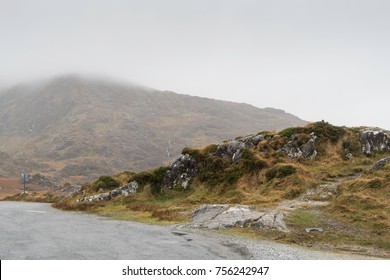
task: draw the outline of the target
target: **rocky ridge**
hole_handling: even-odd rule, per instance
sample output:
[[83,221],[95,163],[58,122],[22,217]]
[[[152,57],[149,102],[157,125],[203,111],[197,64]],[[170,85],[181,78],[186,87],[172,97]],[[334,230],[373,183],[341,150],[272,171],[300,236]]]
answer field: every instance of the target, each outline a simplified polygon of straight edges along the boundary
[[[324,151],[324,145],[333,145],[338,147],[339,151],[332,153],[332,161],[337,157],[344,166],[355,157],[368,158],[368,154],[380,153],[389,151],[389,144],[390,138],[387,132],[369,129],[351,130],[343,128],[334,127],[326,123],[320,122],[304,128],[296,128],[278,133],[263,133],[256,135],[248,136],[231,141],[225,141],[217,145],[211,145],[201,150],[184,149],[182,155],[172,162],[169,166],[152,171],[129,175],[128,184],[111,191],[85,197],[78,198],[77,203],[109,200],[117,196],[122,196],[134,195],[148,185],[152,195],[160,196],[167,192],[174,193],[180,191],[191,192],[193,183],[201,183],[212,192],[215,185],[207,186],[208,180],[213,180],[217,177],[225,181],[224,173],[229,172],[226,182],[216,185],[218,191],[223,192],[223,187],[232,189],[240,177],[247,175],[246,180],[250,179],[256,183],[254,191],[260,186],[264,186],[278,190],[291,188],[291,192],[286,192],[274,200],[279,202],[272,208],[245,205],[238,203],[220,203],[199,205],[192,211],[190,227],[211,229],[236,226],[275,230],[283,232],[290,232],[285,219],[293,211],[300,209],[319,209],[328,205],[338,197],[340,193],[339,186],[345,182],[357,181],[359,185],[358,177],[361,171],[356,171],[334,178],[328,177],[315,181],[304,181],[297,173],[301,171],[299,164],[312,166],[318,160],[325,156]],[[386,157],[375,164],[373,169],[383,168],[390,160]],[[380,188],[383,184],[380,179],[370,180],[372,188]],[[279,160],[263,160],[272,153]],[[345,151],[351,152],[351,157],[343,157]],[[295,161],[295,166],[289,163]],[[356,138],[359,143],[355,143]]]

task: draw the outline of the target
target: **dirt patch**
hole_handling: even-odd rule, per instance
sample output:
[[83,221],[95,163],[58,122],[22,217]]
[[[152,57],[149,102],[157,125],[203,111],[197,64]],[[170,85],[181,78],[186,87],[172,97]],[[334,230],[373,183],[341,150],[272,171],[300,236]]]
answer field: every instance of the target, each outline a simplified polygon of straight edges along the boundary
[[[2,200],[7,197],[15,195],[19,193],[23,192],[24,186],[23,188],[23,183],[20,183],[18,178],[0,178],[0,200]],[[47,190],[39,186],[30,184],[26,184],[26,191],[29,192],[46,192]]]

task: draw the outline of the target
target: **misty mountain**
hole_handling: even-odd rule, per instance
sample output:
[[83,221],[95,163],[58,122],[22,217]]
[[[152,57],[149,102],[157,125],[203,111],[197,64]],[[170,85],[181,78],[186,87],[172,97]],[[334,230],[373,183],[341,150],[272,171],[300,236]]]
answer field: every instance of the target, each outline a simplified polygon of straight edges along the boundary
[[[68,75],[41,82],[15,86],[0,93],[0,151],[12,157],[38,163],[39,168],[30,166],[30,172],[37,172],[73,181],[82,180],[104,174],[112,174],[124,169],[138,171],[170,163],[186,146],[200,147],[210,143],[217,143],[225,139],[266,130],[275,130],[306,124],[300,119],[283,111],[270,108],[260,109],[250,105],[216,100],[185,95],[101,79],[84,78],[76,75]],[[1,176],[9,176],[21,173],[16,168]]]

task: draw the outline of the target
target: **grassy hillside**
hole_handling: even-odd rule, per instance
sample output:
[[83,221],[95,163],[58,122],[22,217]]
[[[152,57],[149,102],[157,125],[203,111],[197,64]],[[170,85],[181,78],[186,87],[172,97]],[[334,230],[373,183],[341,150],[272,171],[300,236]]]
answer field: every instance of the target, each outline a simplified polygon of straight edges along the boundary
[[[71,75],[37,83],[16,86],[0,94],[0,152],[6,153],[11,157],[39,163],[41,165],[27,166],[29,173],[39,172],[44,175],[56,178],[60,181],[79,182],[98,178],[100,174],[114,174],[124,170],[139,171],[167,164],[179,154],[184,146],[201,147],[210,143],[248,133],[254,130],[274,130],[306,123],[294,116],[277,109],[261,109],[248,105],[196,97],[100,79],[92,79]],[[3,166],[6,162],[0,160],[0,176],[13,176],[20,173],[21,166]]]
[[[173,182],[168,180],[175,169],[173,165],[139,173],[123,172],[111,178],[103,177],[96,181],[83,185],[81,192],[58,202],[55,207],[72,210],[86,210],[108,216],[124,219],[132,219],[147,221],[181,222],[189,219],[191,211],[198,205],[212,203],[252,205],[259,209],[277,208],[292,202],[295,206],[289,213],[287,219],[291,233],[261,232],[269,237],[308,245],[335,246],[339,248],[367,246],[387,251],[390,250],[390,176],[390,163],[378,170],[371,169],[375,162],[390,155],[390,146],[379,145],[380,149],[373,148],[369,153],[364,149],[361,134],[362,128],[350,128],[333,126],[325,122],[318,122],[302,127],[289,128],[278,132],[261,132],[255,136],[236,138],[237,141],[214,144],[201,149],[186,148],[181,152],[190,156],[192,167],[186,170],[186,176],[191,177],[185,185],[179,179]],[[76,202],[79,198],[103,192],[135,180],[139,186],[136,194],[125,197],[119,196],[103,202],[80,203]],[[248,143],[246,139],[257,139],[257,143],[248,148],[242,148],[239,161],[231,160],[228,147],[241,143]],[[305,227],[324,227],[324,233],[302,235]],[[193,176],[189,176],[188,172],[193,172]]]

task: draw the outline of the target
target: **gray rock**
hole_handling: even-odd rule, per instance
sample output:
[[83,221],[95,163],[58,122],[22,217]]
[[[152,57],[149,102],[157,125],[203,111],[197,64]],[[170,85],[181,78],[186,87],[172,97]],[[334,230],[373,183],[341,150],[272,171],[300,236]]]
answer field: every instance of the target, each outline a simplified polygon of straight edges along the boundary
[[228,160],[234,163],[238,163],[240,161],[242,154],[243,149],[249,149],[255,146],[260,142],[264,140],[264,136],[262,135],[258,135],[254,136],[249,136],[238,140],[232,141],[218,145],[217,151],[213,154],[215,155],[222,158],[223,159]]
[[304,201],[312,201],[310,200],[319,201],[327,201],[333,198],[338,192],[338,184],[336,183],[324,183],[319,185],[314,188],[308,189],[301,199]]
[[213,205],[202,205],[194,210],[192,216],[192,226],[196,227],[212,229],[232,227],[235,226],[253,226],[259,229],[275,229],[280,231],[287,232],[288,230],[283,220],[284,214],[280,212],[273,212],[267,213],[256,211],[253,207],[240,205],[232,206],[224,204],[215,204]]
[[302,145],[301,147],[302,153],[302,157],[308,159],[312,159],[316,157],[317,153],[315,145],[315,138],[311,138],[307,143]]
[[390,157],[385,157],[387,158],[384,158],[376,162],[372,168],[374,170],[378,170],[383,168],[386,164],[390,163]]
[[362,149],[363,153],[368,154],[370,154],[375,151],[389,151],[390,149],[390,139],[388,135],[385,131],[377,129],[369,128],[371,129],[365,129],[359,132],[359,133],[358,137],[362,144]]
[[98,194],[81,198],[76,201],[79,203],[85,202],[104,201],[109,200],[112,198],[120,195],[127,196],[131,195],[137,192],[138,187],[139,187],[137,182],[136,181],[132,181],[126,185],[115,189],[109,192],[101,193],[103,194]]
[[195,209],[192,214],[192,221],[194,225],[201,227],[207,227],[206,225],[209,223],[224,211],[228,209],[229,207],[228,205],[222,204],[208,204],[206,205],[202,205]]
[[289,232],[289,231],[284,221],[284,215],[286,215],[282,212],[276,211],[272,211],[268,213],[267,213],[257,220],[254,226],[260,229],[274,229],[283,232]]
[[308,234],[309,233],[314,231],[323,232],[323,228],[305,228],[305,230]]
[[180,186],[185,189],[187,188],[191,179],[195,176],[198,171],[197,163],[189,154],[183,154],[170,165],[170,169],[166,171],[163,181],[163,187],[171,188],[179,185]]
[[314,159],[317,155],[315,144],[316,137],[313,132],[312,134],[310,134],[312,138],[306,143],[299,146],[296,145],[294,139],[295,135],[292,136],[290,141],[288,141],[286,145],[282,147],[281,151],[285,152],[289,158],[297,158]]

